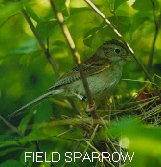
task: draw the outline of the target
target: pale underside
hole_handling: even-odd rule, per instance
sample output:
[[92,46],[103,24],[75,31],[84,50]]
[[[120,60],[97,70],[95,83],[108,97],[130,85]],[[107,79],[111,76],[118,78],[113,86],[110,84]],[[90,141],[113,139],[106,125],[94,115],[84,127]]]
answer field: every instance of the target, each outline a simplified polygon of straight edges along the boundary
[[[115,86],[119,81],[121,77],[122,73],[122,64],[118,64],[112,65],[108,62],[109,63],[105,63],[106,60],[103,60],[96,63],[90,64],[83,64],[83,70],[87,78],[87,81],[91,92],[93,97],[96,99],[96,98],[100,98],[109,93]],[[79,72],[77,68],[74,68],[72,71],[62,76],[55,84],[51,89],[53,90],[53,94],[58,94],[64,96],[70,97],[72,96],[76,96],[80,99],[81,99],[86,96],[85,92],[80,76]]]

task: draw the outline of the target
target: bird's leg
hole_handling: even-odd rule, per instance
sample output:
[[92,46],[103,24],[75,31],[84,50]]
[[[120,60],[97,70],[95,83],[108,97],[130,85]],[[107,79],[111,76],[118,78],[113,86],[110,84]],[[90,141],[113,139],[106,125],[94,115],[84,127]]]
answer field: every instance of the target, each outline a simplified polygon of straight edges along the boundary
[[73,92],[71,93],[76,96],[76,97],[82,101],[87,101],[86,97],[80,94]]
[[96,105],[94,101],[92,105],[87,104],[86,112],[89,113],[95,110],[96,110]]
[[[91,112],[95,110],[96,110],[96,106],[95,102],[91,105],[87,104],[86,111],[85,111],[88,116],[91,116]],[[87,100],[86,96],[84,96],[78,93],[72,92],[72,94],[76,96],[76,97],[82,101],[83,101],[87,102]]]

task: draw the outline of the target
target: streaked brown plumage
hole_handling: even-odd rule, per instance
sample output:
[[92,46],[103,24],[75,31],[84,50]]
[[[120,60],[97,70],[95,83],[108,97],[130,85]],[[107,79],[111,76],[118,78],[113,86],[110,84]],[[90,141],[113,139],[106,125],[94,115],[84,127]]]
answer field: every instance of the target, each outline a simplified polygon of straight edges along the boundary
[[[87,81],[93,97],[98,98],[109,92],[110,90],[114,88],[119,81],[121,77],[122,73],[122,68],[124,64],[128,59],[129,50],[128,49],[126,45],[125,45],[121,42],[117,40],[109,40],[99,47],[94,55],[82,63],[82,65],[83,71],[87,79]],[[36,104],[50,96],[56,96],[56,95],[68,97],[79,97],[77,98],[82,99],[86,96],[83,85],[81,80],[79,71],[77,67],[75,67],[69,72],[61,76],[55,84],[49,90],[49,92],[39,97],[18,110],[17,109],[16,113],[27,108],[32,106]]]

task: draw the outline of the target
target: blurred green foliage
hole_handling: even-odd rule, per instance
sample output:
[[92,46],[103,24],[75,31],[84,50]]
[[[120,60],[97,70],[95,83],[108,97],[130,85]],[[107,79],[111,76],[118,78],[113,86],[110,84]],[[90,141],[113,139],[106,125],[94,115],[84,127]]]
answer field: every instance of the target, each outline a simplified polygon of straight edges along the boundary
[[[0,115],[6,118],[11,113],[36,97],[44,93],[57,79],[55,73],[42,51],[37,40],[31,30],[21,11],[24,7],[34,24],[37,32],[45,44],[49,43],[50,52],[55,61],[60,74],[67,72],[75,65],[69,48],[60,30],[60,28],[53,14],[49,1],[45,0],[23,0],[19,1],[13,0],[0,0]],[[42,103],[25,114],[21,116],[11,119],[10,123],[17,127],[22,136],[15,134],[0,118],[0,167],[18,167],[25,166],[24,159],[24,151],[37,151],[37,141],[41,151],[48,152],[56,151],[64,153],[66,151],[73,151],[78,142],[76,139],[82,139],[83,130],[77,126],[56,124],[58,125],[37,128],[37,125],[47,124],[52,120],[71,118],[77,117],[65,99],[51,99]],[[146,67],[152,50],[152,45],[157,23],[160,30],[161,19],[159,20],[161,13],[161,0],[93,0],[92,2],[104,13],[111,22],[123,35],[130,45],[134,50],[136,55]],[[56,0],[57,7],[63,14],[65,18],[65,22],[68,26],[77,48],[83,60],[91,56],[104,41],[117,37],[112,31],[94,11],[82,0]],[[130,141],[129,150],[135,152],[134,161],[129,164],[129,166],[142,167],[153,166],[157,167],[161,166],[161,145],[160,126],[157,127],[145,125],[133,119],[124,119],[119,123],[112,125],[110,132],[113,136],[126,138]],[[123,74],[123,79],[130,79],[130,81],[122,80],[117,87],[114,93],[118,99],[120,105],[125,103],[144,86],[144,80],[145,76],[139,65],[134,61],[125,66]],[[152,68],[149,70],[152,76],[157,75],[156,80],[160,80],[156,84],[160,83],[161,69],[161,32],[159,30],[155,44],[154,56]],[[29,161],[27,166],[35,166],[46,167],[52,165],[49,163],[42,163],[36,164]],[[79,148],[79,151],[83,152],[86,145],[82,144]],[[81,162],[78,161],[74,166],[80,166]],[[83,163],[83,166],[89,166],[90,164]],[[55,165],[62,166],[63,162]],[[71,166],[71,163],[66,166]]]

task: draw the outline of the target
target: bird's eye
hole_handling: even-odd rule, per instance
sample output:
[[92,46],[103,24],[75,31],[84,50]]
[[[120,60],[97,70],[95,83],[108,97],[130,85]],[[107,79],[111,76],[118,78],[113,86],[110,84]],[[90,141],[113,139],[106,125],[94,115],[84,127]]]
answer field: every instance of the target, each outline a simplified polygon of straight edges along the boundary
[[119,54],[120,53],[120,49],[116,48],[118,49],[113,50],[115,51],[115,53]]

